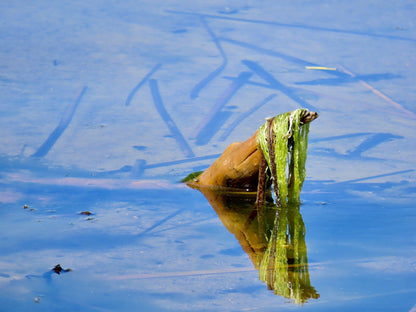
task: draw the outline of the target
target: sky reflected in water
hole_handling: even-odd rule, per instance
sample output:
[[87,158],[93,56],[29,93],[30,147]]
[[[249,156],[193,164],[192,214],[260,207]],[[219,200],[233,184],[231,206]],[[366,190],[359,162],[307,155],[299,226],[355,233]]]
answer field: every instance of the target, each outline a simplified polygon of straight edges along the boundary
[[[415,159],[416,117],[413,92],[416,76],[413,70],[416,33],[413,24],[416,8],[410,1],[372,5],[360,2],[314,4],[300,0],[282,5],[269,0],[259,4],[248,1],[216,1],[208,3],[123,1],[57,3],[49,1],[1,3],[0,56],[0,216],[0,310],[10,311],[271,311],[280,310],[337,311],[416,311]],[[278,212],[272,204],[260,214],[253,210],[253,195],[202,193],[178,182],[189,173],[207,168],[231,142],[247,140],[267,117],[302,107],[318,111],[320,117],[310,126],[307,174],[298,208]]]

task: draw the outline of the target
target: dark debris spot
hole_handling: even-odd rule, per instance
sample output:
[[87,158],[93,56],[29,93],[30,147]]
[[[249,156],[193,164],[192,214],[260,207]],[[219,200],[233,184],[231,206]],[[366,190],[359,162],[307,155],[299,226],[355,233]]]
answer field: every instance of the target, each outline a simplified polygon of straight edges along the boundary
[[93,213],[89,211],[83,211],[78,214],[83,215],[89,216],[94,214]]
[[52,269],[56,274],[60,275],[58,274],[70,272],[73,270],[69,269],[63,269],[60,264],[58,264]]

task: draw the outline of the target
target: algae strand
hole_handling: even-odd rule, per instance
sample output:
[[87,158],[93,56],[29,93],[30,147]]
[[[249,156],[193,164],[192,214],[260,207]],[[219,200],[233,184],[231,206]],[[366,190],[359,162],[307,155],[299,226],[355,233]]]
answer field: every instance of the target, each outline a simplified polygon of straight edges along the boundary
[[306,109],[297,109],[295,111],[284,113],[266,121],[259,129],[257,137],[258,148],[262,151],[269,167],[272,177],[276,200],[281,205],[285,205],[290,202],[298,202],[301,188],[306,175],[305,166],[307,151],[307,144],[309,128],[309,124],[303,124],[300,118],[310,112]]

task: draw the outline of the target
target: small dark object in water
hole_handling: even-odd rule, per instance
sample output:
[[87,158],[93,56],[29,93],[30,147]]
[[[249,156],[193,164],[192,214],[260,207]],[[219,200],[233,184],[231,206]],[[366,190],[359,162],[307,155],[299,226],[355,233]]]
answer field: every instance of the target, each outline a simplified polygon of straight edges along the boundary
[[23,209],[27,209],[28,207],[29,206],[25,204],[23,207]]
[[85,215],[89,216],[93,214],[92,212],[88,211],[83,211],[79,213],[81,215]]
[[58,264],[52,269],[57,275],[58,273],[58,275],[62,272],[66,273],[72,271],[71,269],[63,269],[60,264]]

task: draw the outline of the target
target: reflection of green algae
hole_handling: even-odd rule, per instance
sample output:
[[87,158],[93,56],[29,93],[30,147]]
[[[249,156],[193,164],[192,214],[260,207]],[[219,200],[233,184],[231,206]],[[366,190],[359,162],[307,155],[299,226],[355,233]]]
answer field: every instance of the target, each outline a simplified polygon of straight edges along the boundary
[[266,283],[269,289],[273,290],[275,294],[291,299],[298,304],[302,304],[312,298],[319,298],[319,295],[311,285],[309,276],[308,267],[307,251],[305,239],[305,226],[298,207],[280,207],[276,216],[274,228],[268,239],[268,245],[260,263],[259,272],[260,279]]
[[[258,146],[262,151],[272,174],[274,182],[275,194],[280,198],[275,198],[283,207],[288,203],[299,202],[299,195],[306,175],[305,168],[308,141],[309,123],[305,124],[301,124],[301,119],[304,114],[308,112],[306,109],[297,109],[295,111],[281,114],[263,124],[259,129],[257,138]],[[273,151],[269,149],[269,143],[273,147]],[[272,172],[274,167],[276,172]]]
[[207,188],[200,189],[214,209],[227,230],[234,234],[239,243],[259,271],[259,277],[275,294],[289,299],[298,304],[302,304],[311,299],[319,298],[319,294],[311,284],[309,276],[307,250],[305,238],[306,230],[298,204],[290,204],[284,207],[278,207],[274,204],[269,192],[266,197],[266,203],[260,207],[255,206],[254,194],[238,194],[231,192],[220,192]]

